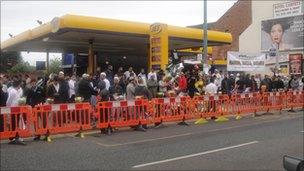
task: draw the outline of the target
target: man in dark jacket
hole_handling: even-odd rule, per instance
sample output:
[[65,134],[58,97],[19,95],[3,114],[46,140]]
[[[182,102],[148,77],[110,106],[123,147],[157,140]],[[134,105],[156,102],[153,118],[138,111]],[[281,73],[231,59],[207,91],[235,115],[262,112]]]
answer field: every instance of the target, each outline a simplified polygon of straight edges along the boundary
[[268,75],[265,75],[265,77],[261,82],[261,87],[264,86],[266,86],[266,90],[269,91],[273,90],[272,89],[272,84],[271,86],[272,82]]
[[83,97],[85,102],[89,102],[92,95],[97,95],[97,91],[93,90],[95,89],[93,88],[88,80],[89,76],[88,74],[83,74],[81,79],[78,84],[78,95],[81,97]]
[[123,94],[123,90],[119,83],[120,83],[120,81],[118,77],[114,77],[114,85],[112,85],[109,89],[111,100],[122,100]]
[[59,92],[58,90],[59,98],[59,102],[62,103],[67,103],[69,99],[69,86],[67,81],[65,79],[64,74],[61,70],[61,72],[59,72]]
[[27,101],[26,99],[27,104],[28,104],[34,107],[34,106],[38,104],[43,103],[45,102],[46,94],[45,81],[44,79],[40,77],[37,82],[33,79],[34,80],[31,80],[32,87],[29,91],[28,95],[27,96]]
[[138,86],[135,87],[135,96],[141,96],[146,99],[150,99],[149,100],[151,99],[151,95],[149,90],[148,89],[144,84],[142,79],[140,78],[138,81]]
[[227,73],[226,75],[225,73],[224,78],[221,83],[221,89],[223,94],[227,94],[230,95],[233,88],[233,82],[230,78],[229,80]]
[[112,65],[109,65],[108,68],[105,73],[106,73],[106,77],[109,81],[111,86],[112,84],[113,86],[113,77],[114,79],[113,69]]

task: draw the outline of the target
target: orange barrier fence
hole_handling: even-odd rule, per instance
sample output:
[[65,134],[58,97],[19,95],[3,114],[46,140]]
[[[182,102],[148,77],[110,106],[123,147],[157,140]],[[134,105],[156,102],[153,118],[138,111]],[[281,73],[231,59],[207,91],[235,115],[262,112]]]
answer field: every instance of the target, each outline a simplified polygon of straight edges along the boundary
[[190,97],[173,97],[169,98],[161,98],[153,99],[152,102],[152,109],[151,114],[152,112],[154,117],[153,119],[155,123],[175,121],[184,121],[184,120],[192,118],[189,108]]
[[291,108],[289,109],[293,110],[293,108],[304,108],[304,91],[300,92],[302,91],[288,91],[287,93],[287,97],[286,102],[287,108]]
[[218,117],[230,115],[239,115],[251,113],[279,110],[291,108],[304,108],[304,93],[299,91],[288,91],[290,92],[251,93],[233,95],[230,97],[227,95],[214,95],[196,96],[193,98],[186,96],[182,97],[160,98],[156,98],[149,101],[145,99],[141,99],[132,101],[122,101],[100,102],[96,104],[94,112],[90,103],[61,104],[39,105],[32,108],[30,106],[8,107],[4,107],[0,108],[0,139],[4,139],[18,137],[29,137],[35,135],[48,135],[72,132],[79,132],[86,130],[94,129],[92,120],[96,118],[96,127],[100,129],[112,127],[112,128],[121,127],[131,127],[139,125],[154,124],[164,122],[170,122],[174,121],[183,122],[190,119]]
[[150,114],[148,110],[149,101],[147,100],[137,100],[133,101],[123,101],[103,102],[99,102],[97,106],[97,111],[95,115],[97,119],[97,128],[103,129],[101,128],[116,127],[122,127],[135,126],[141,124],[145,124],[152,123],[151,118]]
[[197,96],[193,99],[191,104],[193,105],[192,110],[193,108],[192,112],[194,113],[195,117],[196,118],[200,117],[201,118],[218,117],[220,116],[227,115],[229,112],[229,96],[227,95],[217,95],[211,96],[205,95],[207,96]]
[[262,94],[263,107],[264,111],[266,109],[267,112],[277,110],[281,111],[282,109],[286,107],[286,101],[285,103],[286,95],[284,92],[267,92]]
[[62,104],[42,105],[36,106],[33,110],[34,114],[33,117],[33,121],[35,128],[35,135],[45,135],[63,133],[71,132],[75,132],[83,130],[91,129],[91,105],[88,103],[77,103],[75,104]]
[[5,139],[17,137],[30,137],[32,134],[32,123],[31,119],[32,114],[32,110],[31,106],[19,106],[17,107],[4,107],[0,108],[0,139]]

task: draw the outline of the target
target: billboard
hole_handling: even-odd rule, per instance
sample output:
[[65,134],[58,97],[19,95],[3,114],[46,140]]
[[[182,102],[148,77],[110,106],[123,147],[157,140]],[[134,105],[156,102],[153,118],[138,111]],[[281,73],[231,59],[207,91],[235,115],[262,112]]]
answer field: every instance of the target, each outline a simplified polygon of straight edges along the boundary
[[279,51],[290,50],[303,49],[304,29],[304,20],[302,15],[298,15],[296,16],[273,19],[261,21],[261,50],[265,52],[265,51],[269,51],[271,49],[275,48]]
[[265,54],[254,54],[256,55],[249,54],[245,54],[238,52],[228,51],[227,54],[227,71],[264,71],[265,67]]
[[302,64],[302,54],[289,54],[289,59],[290,71],[290,75],[297,75],[302,73],[302,66],[301,68]]

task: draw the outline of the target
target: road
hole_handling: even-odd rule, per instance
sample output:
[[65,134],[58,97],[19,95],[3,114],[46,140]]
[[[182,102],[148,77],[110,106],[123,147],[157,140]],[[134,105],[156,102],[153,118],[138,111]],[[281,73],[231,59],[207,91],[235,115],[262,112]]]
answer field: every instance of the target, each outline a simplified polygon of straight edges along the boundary
[[42,141],[38,141],[27,140],[27,146],[9,145],[3,142],[1,144],[1,170],[12,170],[17,169],[34,170],[97,170],[169,170],[277,170],[283,170],[282,163],[282,157],[286,154],[298,157],[303,157],[303,111],[299,111],[295,113],[282,112],[282,114],[267,115],[256,117],[247,116],[239,120],[232,118],[229,121],[218,123],[211,121],[203,125],[195,125],[189,121],[190,126],[181,126],[174,124],[168,124],[161,128],[155,129],[150,129],[146,132],[138,132],[130,130],[121,130],[117,131],[110,136],[97,133],[87,133],[83,139],[74,137],[70,134],[56,137],[49,143]]

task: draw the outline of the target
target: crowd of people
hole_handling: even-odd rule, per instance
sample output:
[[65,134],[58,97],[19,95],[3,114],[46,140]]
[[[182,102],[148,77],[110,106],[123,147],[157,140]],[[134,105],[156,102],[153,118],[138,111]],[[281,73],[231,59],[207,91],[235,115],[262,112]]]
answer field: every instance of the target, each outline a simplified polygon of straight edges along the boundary
[[[137,75],[131,66],[126,72],[121,66],[115,74],[113,68],[110,64],[104,72],[93,74],[88,74],[84,73],[81,77],[74,75],[67,76],[62,70],[57,74],[53,73],[47,76],[38,76],[34,74],[19,74],[15,75],[5,74],[0,74],[0,107],[9,107],[27,104],[33,107],[40,104],[56,104],[80,102],[89,102],[92,106],[96,105],[98,101],[118,101],[123,100],[148,99],[165,97],[188,96],[193,97],[199,95],[205,95],[226,94],[230,95],[238,93],[259,92],[270,92],[294,90],[303,91],[304,76],[298,75],[289,77],[274,74],[273,76],[265,75],[263,78],[258,74],[253,75],[241,73],[232,74],[224,73],[213,68],[210,69],[208,74],[203,73],[198,66],[193,66],[189,68],[179,67],[175,73],[161,70],[157,72],[152,69],[148,74],[143,68]],[[143,132],[147,129],[146,125],[139,125],[134,128]],[[103,130],[113,132],[112,128],[108,128]],[[4,129],[3,124],[1,124],[0,131]],[[0,124],[4,121],[1,115]],[[13,124],[16,118],[12,117]],[[156,123],[156,127],[162,123]],[[17,140],[12,139],[12,143]]]
[[57,104],[66,103],[72,103],[78,100],[91,103],[93,105],[100,101],[133,100],[139,98],[143,98],[150,99],[159,97],[190,96],[209,94],[212,95],[217,94],[226,94],[230,95],[236,93],[264,91],[272,92],[281,90],[285,91],[290,89],[295,90],[303,90],[303,79],[301,75],[288,77],[287,76],[275,75],[272,76],[266,75],[262,78],[259,74],[253,75],[241,73],[232,74],[224,73],[215,69],[210,69],[208,74],[203,73],[197,65],[189,68],[180,67],[175,74],[161,70],[157,72],[152,69],[148,74],[142,68],[140,73],[136,74],[131,66],[126,72],[121,66],[115,74],[113,68],[110,64],[104,72],[93,74],[84,74],[80,77],[73,75],[67,76],[62,71],[57,74],[52,73],[47,77],[24,74],[12,75],[7,75],[1,74],[0,81],[0,106],[16,106],[23,102],[29,105],[34,106],[38,104],[51,103]]

